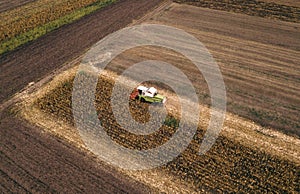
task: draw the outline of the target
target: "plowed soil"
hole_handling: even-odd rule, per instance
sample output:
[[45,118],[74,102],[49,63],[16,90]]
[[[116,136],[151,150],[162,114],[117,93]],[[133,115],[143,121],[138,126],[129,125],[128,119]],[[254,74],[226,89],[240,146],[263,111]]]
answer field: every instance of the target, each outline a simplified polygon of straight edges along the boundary
[[[186,5],[172,4],[168,9],[153,16],[148,22],[170,25],[186,31],[198,38],[208,49],[215,59],[221,69],[225,83],[227,92],[227,109],[228,111],[250,119],[262,125],[274,128],[286,133],[295,135],[299,137],[300,133],[300,123],[298,118],[300,114],[299,103],[300,105],[300,92],[298,88],[300,71],[299,67],[300,61],[299,54],[300,56],[300,24],[287,22],[277,21],[256,17],[239,14],[213,10]],[[209,104],[210,100],[205,81],[202,76],[197,75],[196,70],[191,63],[182,56],[176,59],[177,54],[170,52],[165,52],[162,54],[155,48],[149,49],[140,49],[140,51],[132,52],[125,58],[127,62],[123,62],[113,71],[123,71],[131,64],[138,61],[142,58],[167,61],[181,69],[190,77],[201,98],[202,103]]]
[[245,1],[237,0],[213,0],[215,1],[207,0],[173,0],[178,3],[183,3],[196,6],[232,12],[241,13],[249,15],[281,20],[286,21],[295,22],[299,22],[300,18],[300,6],[299,1],[293,0],[284,2],[279,0],[249,0]]

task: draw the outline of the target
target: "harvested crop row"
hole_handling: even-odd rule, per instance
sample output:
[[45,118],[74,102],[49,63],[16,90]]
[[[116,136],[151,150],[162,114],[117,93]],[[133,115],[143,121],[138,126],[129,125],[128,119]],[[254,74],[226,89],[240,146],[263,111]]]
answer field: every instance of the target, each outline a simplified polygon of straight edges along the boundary
[[[229,192],[250,192],[254,190],[261,192],[268,192],[272,191],[285,192],[294,192],[297,188],[297,181],[300,177],[297,173],[297,165],[288,161],[280,159],[260,151],[249,148],[221,136],[210,151],[203,156],[198,156],[198,151],[203,135],[204,131],[199,127],[196,135],[186,150],[174,160],[160,169],[178,178],[182,181],[192,182],[199,190],[203,188],[208,191]],[[96,108],[99,114],[99,118],[106,129],[108,134],[117,142],[122,145],[134,149],[148,149],[160,145],[171,137],[176,128],[165,126],[155,133],[147,136],[139,136],[131,134],[118,125],[111,110],[111,106],[109,101],[114,81],[107,79],[102,79],[98,84],[97,91],[102,91],[96,93]],[[60,119],[65,119],[69,124],[73,124],[73,120],[71,106],[72,87],[73,79],[63,83],[46,95],[36,101],[36,105],[44,112]],[[146,122],[148,117],[140,117],[140,115],[145,115],[145,109],[149,105],[131,102],[132,107],[131,112],[142,121]]]
[[[164,123],[156,123],[162,126],[160,130],[146,137],[139,135],[135,135],[127,131],[120,126],[115,119],[112,108],[110,105],[109,97],[111,96],[114,82],[103,78],[97,89],[97,93],[95,101],[96,105],[96,110],[101,123],[111,137],[119,143],[126,147],[133,149],[150,149],[154,147],[158,146],[168,141],[170,136],[172,136],[175,131],[176,127],[176,120],[173,114],[170,112],[166,120],[170,122],[165,122],[165,125],[162,125]],[[58,87],[58,91],[37,100],[36,104],[40,107],[39,108],[47,113],[54,113],[59,119],[63,118],[62,119],[69,124],[73,125],[73,119],[71,107],[71,95],[73,80],[69,80]],[[148,110],[149,104],[131,100],[130,105],[131,109],[130,110],[133,118],[142,123],[148,122],[150,116],[147,110]],[[128,111],[121,108],[119,114],[128,114]],[[108,100],[101,100],[106,99]]]
[[208,0],[174,0],[174,2],[181,3],[185,3],[191,5],[219,10],[221,10],[239,13],[243,13],[249,15],[269,18],[276,19],[293,22],[299,22],[300,18],[300,9],[299,7],[277,4],[272,2],[268,2],[253,0],[242,1],[240,0],[218,0],[214,1]]

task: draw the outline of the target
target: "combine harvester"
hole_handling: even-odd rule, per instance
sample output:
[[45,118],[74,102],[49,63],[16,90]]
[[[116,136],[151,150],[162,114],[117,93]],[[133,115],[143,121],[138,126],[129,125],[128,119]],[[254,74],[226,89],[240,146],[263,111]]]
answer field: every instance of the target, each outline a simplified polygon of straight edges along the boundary
[[141,102],[158,103],[165,103],[166,101],[166,97],[157,93],[157,89],[153,87],[148,88],[144,86],[139,86],[131,93],[130,98],[130,99],[135,100],[140,100]]

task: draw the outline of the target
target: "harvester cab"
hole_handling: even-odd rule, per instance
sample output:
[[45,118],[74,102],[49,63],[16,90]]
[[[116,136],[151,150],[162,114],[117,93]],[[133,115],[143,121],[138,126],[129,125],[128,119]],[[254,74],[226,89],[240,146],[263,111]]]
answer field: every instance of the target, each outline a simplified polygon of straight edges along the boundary
[[148,102],[152,103],[156,102],[161,103],[165,103],[166,101],[166,97],[162,95],[158,94],[157,89],[153,87],[148,88],[144,86],[140,86],[136,88],[130,96],[131,99],[139,100],[143,102]]

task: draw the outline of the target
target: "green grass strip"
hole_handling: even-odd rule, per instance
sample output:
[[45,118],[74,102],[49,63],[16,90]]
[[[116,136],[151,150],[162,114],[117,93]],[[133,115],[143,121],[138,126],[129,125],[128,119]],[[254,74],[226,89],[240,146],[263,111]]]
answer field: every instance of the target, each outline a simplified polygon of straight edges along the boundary
[[33,29],[28,31],[8,40],[3,41],[0,45],[0,55],[2,55],[8,52],[12,51],[18,47],[31,41],[35,40],[44,35],[62,26],[73,22],[87,15],[92,13],[97,10],[104,7],[117,1],[118,0],[100,0],[90,5],[83,8],[78,9],[73,12],[58,19],[50,22],[42,26],[38,26]]

